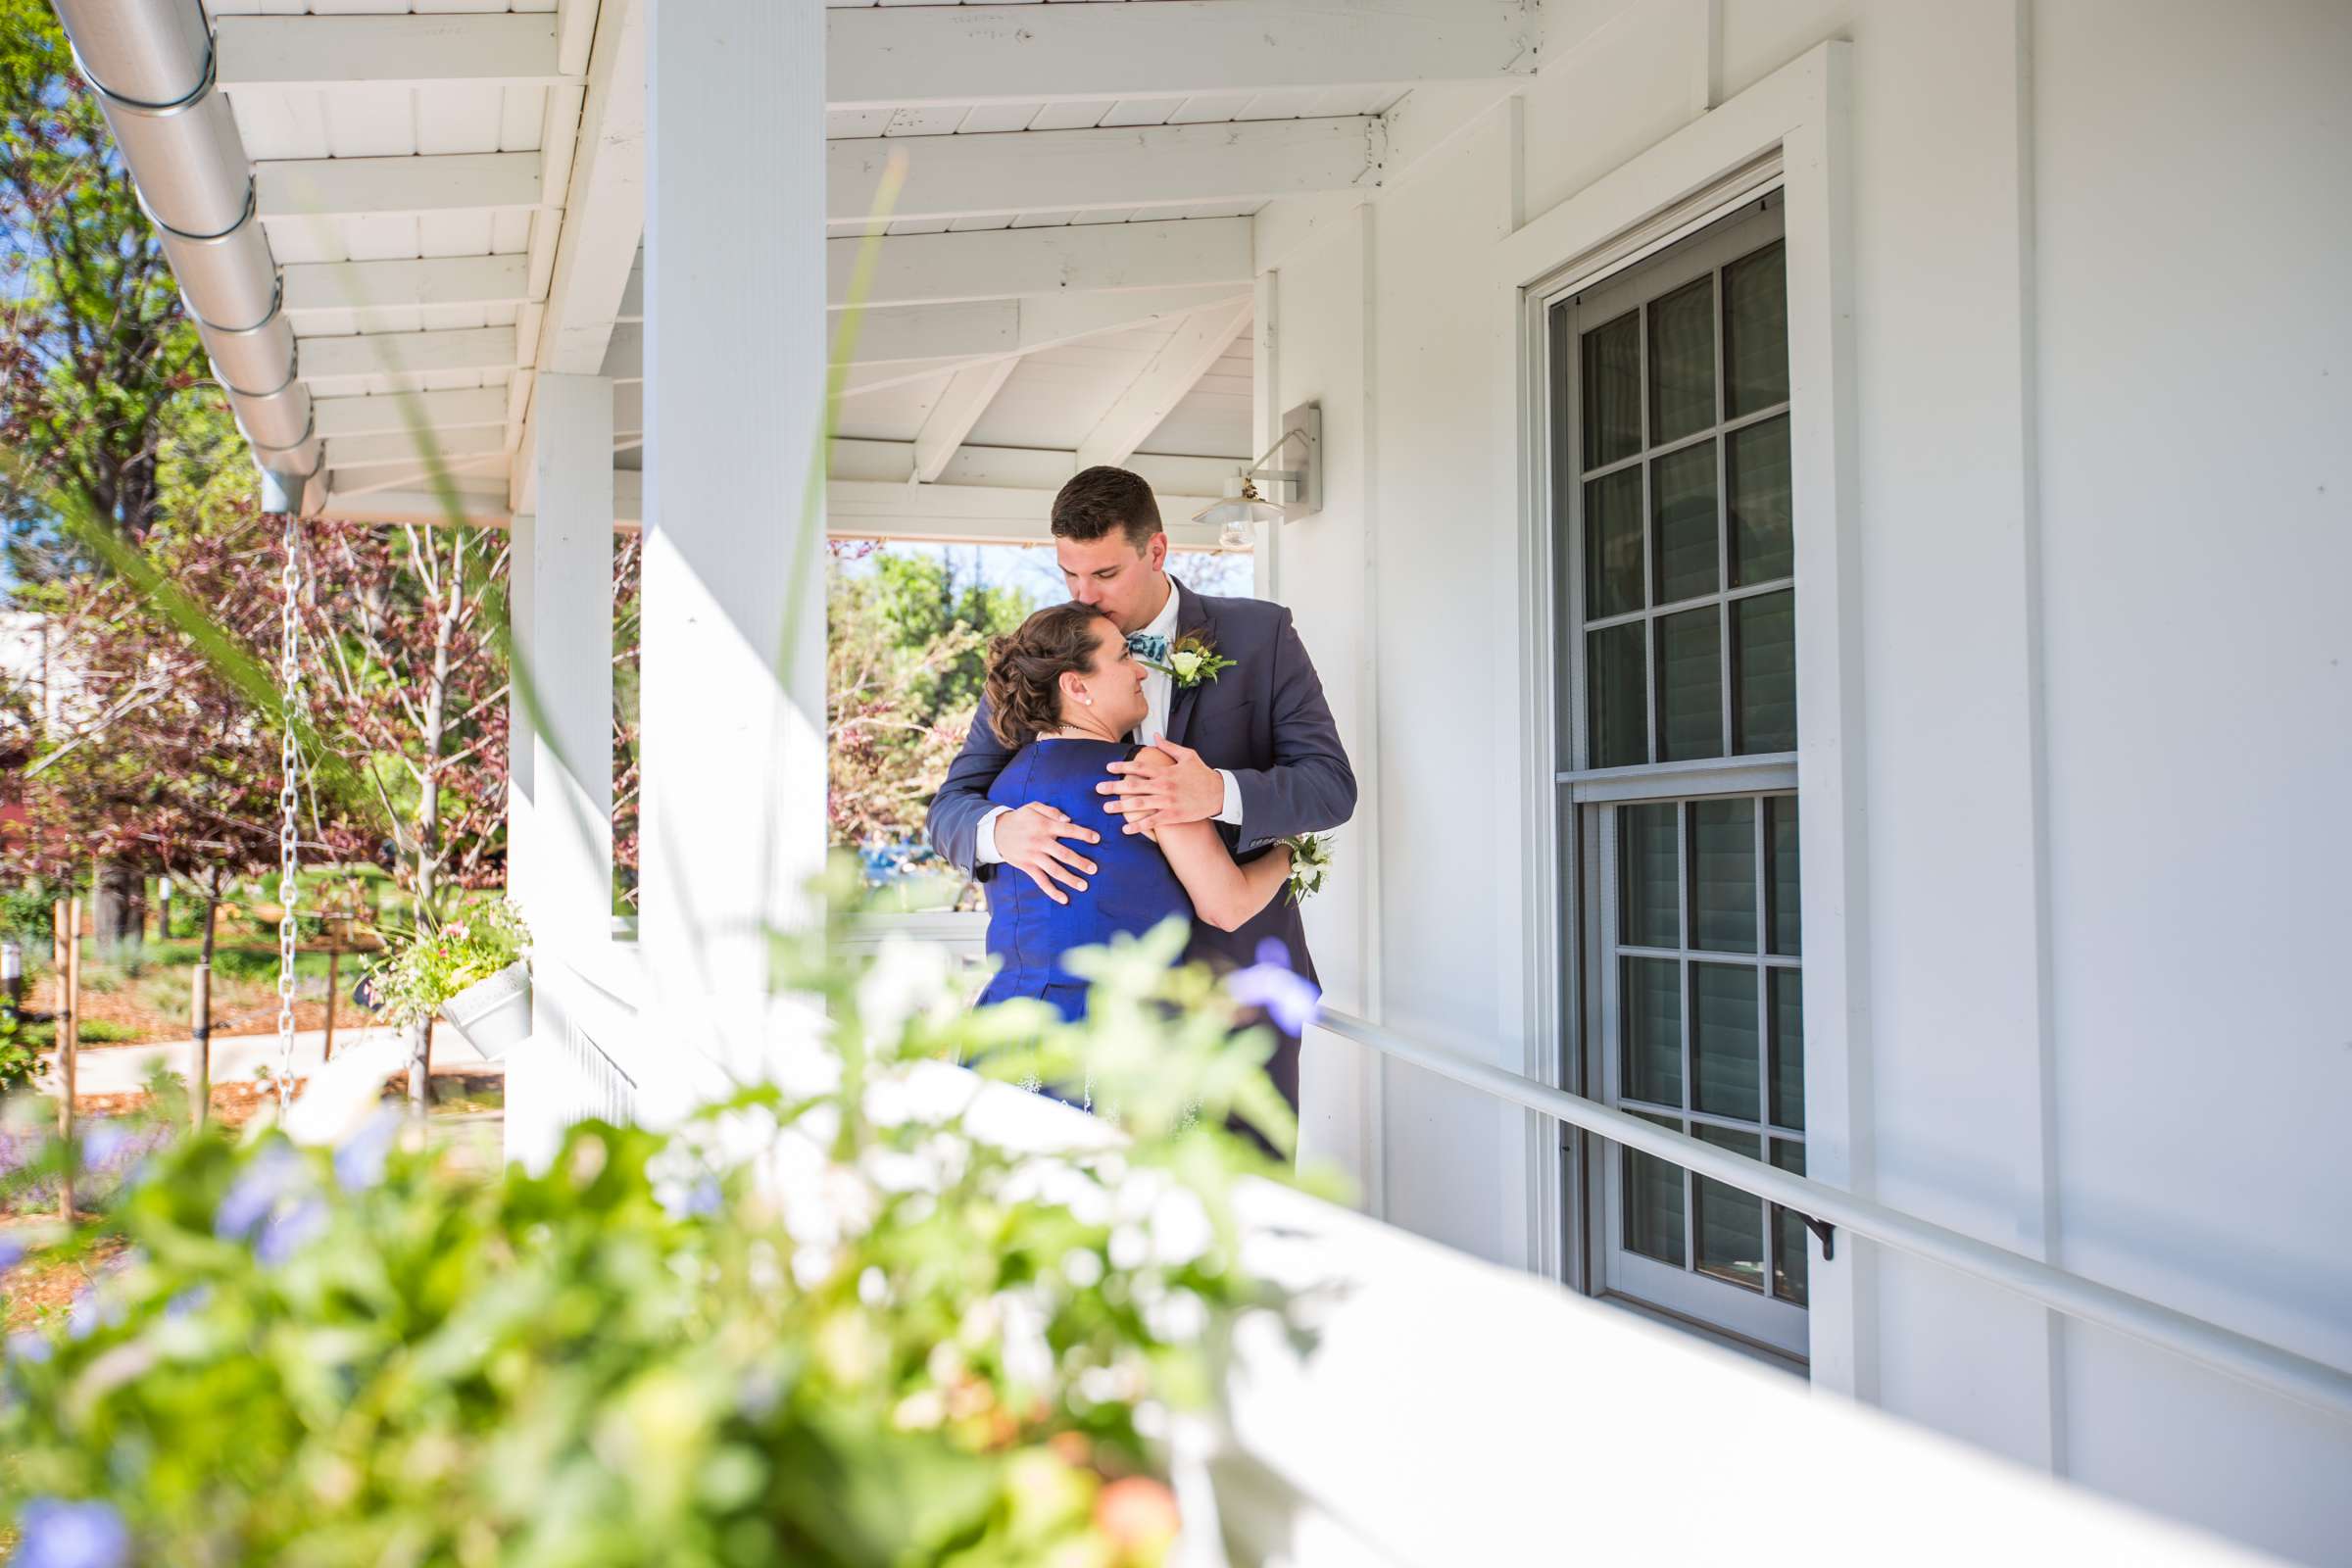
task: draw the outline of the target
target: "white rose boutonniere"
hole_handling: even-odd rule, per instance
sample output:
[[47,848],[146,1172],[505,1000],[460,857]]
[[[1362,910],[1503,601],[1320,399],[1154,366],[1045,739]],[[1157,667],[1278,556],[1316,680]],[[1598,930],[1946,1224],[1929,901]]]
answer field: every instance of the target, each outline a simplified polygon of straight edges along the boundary
[[1325,835],[1309,833],[1283,838],[1277,841],[1291,850],[1292,867],[1287,886],[1290,899],[1295,904],[1301,903],[1321,890],[1332,861],[1330,841]]
[[1170,643],[1165,663],[1143,661],[1147,665],[1168,676],[1178,689],[1189,689],[1207,681],[1215,681],[1224,669],[1235,667],[1237,662],[1219,657],[1203,634],[1196,631],[1182,634]]

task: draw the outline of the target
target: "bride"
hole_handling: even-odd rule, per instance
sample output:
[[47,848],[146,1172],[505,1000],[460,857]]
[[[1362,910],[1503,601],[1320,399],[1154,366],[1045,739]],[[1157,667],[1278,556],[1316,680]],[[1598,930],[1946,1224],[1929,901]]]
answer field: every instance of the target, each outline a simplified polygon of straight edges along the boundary
[[[984,1005],[1015,998],[1044,999],[1072,1020],[1086,1012],[1086,984],[1060,967],[1060,956],[1071,949],[1106,943],[1115,933],[1142,934],[1173,915],[1233,931],[1262,909],[1283,888],[1290,873],[1290,851],[1281,847],[1241,866],[1235,862],[1212,821],[1196,821],[1140,835],[1102,831],[1080,887],[1060,903],[1026,877],[999,873],[988,882],[988,952],[1001,967],[979,1001]],[[1133,658],[1115,621],[1093,607],[1071,602],[1039,612],[991,646],[983,715],[1001,742],[1016,750],[989,790],[989,800],[1012,808],[1042,802],[1078,823],[1113,828],[1118,821],[1096,791],[1107,763],[1141,753],[1126,737],[1147,718],[1146,668]]]

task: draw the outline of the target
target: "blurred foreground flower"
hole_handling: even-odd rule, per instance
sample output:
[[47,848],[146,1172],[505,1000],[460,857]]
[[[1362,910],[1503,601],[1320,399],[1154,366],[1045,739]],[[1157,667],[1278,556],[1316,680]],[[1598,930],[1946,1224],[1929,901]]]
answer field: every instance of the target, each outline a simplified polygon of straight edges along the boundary
[[115,1510],[103,1503],[65,1501],[41,1496],[26,1503],[19,1518],[22,1540],[10,1562],[10,1568],[124,1568],[131,1560],[129,1532]]

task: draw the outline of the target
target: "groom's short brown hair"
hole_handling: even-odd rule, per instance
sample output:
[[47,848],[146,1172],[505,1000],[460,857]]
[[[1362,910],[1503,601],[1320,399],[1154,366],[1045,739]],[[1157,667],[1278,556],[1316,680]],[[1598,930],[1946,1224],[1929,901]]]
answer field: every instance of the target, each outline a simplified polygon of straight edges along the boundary
[[1123,531],[1130,545],[1140,554],[1147,550],[1152,537],[1163,531],[1159,511],[1150,485],[1138,474],[1116,466],[1099,466],[1083,470],[1061,486],[1051,512],[1051,531],[1054,536],[1089,542],[1102,538],[1115,527]]

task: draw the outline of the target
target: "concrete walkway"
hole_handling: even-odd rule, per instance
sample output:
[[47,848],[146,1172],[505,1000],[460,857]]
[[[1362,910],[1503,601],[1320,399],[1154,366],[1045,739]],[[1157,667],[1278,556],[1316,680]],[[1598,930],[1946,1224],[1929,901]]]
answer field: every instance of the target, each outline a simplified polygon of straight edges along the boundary
[[[182,1040],[169,1043],[82,1047],[76,1054],[76,1095],[119,1094],[140,1091],[159,1065],[189,1080],[194,1070],[194,1041]],[[279,1069],[279,1042],[276,1034],[217,1037],[212,1042],[212,1081],[217,1084],[258,1079],[260,1068]],[[454,1030],[436,1030],[432,1062],[436,1071],[453,1069],[503,1074],[505,1064],[480,1057]],[[298,1078],[316,1069],[323,1059],[324,1030],[300,1031],[294,1035],[293,1069]],[[398,1032],[389,1028],[337,1028],[335,1039],[337,1056],[365,1042],[391,1040]],[[43,1072],[38,1086],[45,1091],[55,1088],[53,1070]]]

